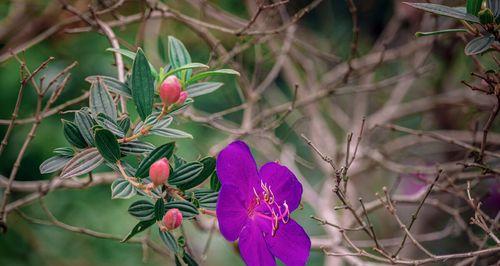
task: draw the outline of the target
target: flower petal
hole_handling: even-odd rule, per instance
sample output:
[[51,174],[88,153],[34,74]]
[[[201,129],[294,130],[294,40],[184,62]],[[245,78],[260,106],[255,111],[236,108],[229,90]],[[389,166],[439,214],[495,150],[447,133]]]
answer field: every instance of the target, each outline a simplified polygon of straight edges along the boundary
[[290,211],[291,212],[299,206],[302,194],[303,189],[301,183],[297,179],[295,175],[286,167],[274,162],[269,162],[262,166],[259,173],[262,179],[270,188],[274,194],[276,203],[281,207],[286,199],[286,201]]
[[216,214],[218,221],[221,234],[229,241],[235,241],[238,237],[243,227],[248,219],[247,211],[245,205],[246,195],[241,193],[238,187],[225,184],[227,185],[222,185],[218,198],[216,208]]
[[[265,234],[264,238],[271,253],[282,261],[287,266],[299,266],[305,265],[308,259],[311,246],[311,242],[309,237],[302,227],[291,218],[286,224],[280,223],[279,227],[274,237],[270,234]],[[271,227],[269,223],[263,224],[259,223],[261,230],[271,230]]]
[[275,259],[269,250],[264,239],[263,233],[258,225],[253,220],[248,220],[247,224],[246,224],[241,232],[239,242],[239,247],[240,253],[243,259],[247,266],[272,266],[276,265]]
[[239,187],[242,192],[248,195],[252,192],[253,187],[259,185],[259,178],[255,161],[248,146],[243,141],[235,141],[230,144],[220,152],[217,158],[216,167],[217,174],[222,185],[229,184]]

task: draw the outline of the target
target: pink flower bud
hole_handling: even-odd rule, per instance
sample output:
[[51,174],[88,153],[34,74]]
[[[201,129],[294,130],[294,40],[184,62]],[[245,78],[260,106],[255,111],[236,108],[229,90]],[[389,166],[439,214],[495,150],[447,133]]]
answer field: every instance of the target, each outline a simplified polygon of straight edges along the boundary
[[158,186],[166,182],[169,176],[170,172],[169,163],[167,159],[166,158],[162,158],[151,165],[149,169],[149,175],[151,180],[155,186]]
[[182,105],[184,103],[188,96],[188,93],[186,91],[182,91],[180,94],[180,96],[177,102],[178,105]]
[[177,228],[181,225],[183,217],[181,212],[176,208],[172,208],[174,209],[169,209],[164,216],[162,220],[164,225],[168,230],[172,230]]
[[165,104],[171,104],[176,103],[179,99],[181,91],[181,84],[179,80],[176,76],[172,75],[166,78],[163,82],[160,87],[159,92],[160,97]]

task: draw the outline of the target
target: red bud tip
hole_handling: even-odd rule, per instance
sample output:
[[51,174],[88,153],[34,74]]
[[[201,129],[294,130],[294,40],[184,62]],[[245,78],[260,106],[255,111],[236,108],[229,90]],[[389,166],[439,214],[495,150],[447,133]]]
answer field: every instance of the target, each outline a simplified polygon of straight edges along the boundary
[[176,103],[179,99],[181,92],[181,84],[179,80],[176,76],[172,75],[166,78],[163,82],[160,87],[159,92],[160,97],[165,104],[171,104]]
[[149,169],[149,175],[151,180],[155,186],[158,186],[165,183],[167,180],[169,176],[170,172],[169,163],[167,159],[166,158],[162,158],[151,165]]
[[176,208],[172,208],[174,209],[169,209],[164,216],[162,220],[164,225],[168,230],[172,230],[177,228],[182,224],[182,220],[183,218],[182,213]]
[[186,91],[182,91],[180,94],[179,98],[177,102],[178,105],[182,105],[186,100],[188,96],[188,93]]

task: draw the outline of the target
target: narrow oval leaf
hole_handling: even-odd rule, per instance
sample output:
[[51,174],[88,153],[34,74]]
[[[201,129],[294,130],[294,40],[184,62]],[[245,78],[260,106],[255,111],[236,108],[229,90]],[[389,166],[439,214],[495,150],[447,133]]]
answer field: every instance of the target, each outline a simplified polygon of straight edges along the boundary
[[214,191],[219,191],[221,187],[221,184],[218,178],[217,173],[218,172],[214,172],[211,177],[210,182],[210,188]]
[[172,201],[174,202],[169,202],[165,204],[165,210],[167,211],[170,209],[177,208],[182,214],[184,219],[190,219],[194,217],[199,214],[198,210],[195,205],[190,202],[184,201]]
[[169,183],[173,185],[181,185],[186,184],[190,182],[196,178],[203,170],[203,164],[199,162],[191,162],[183,165],[175,169],[171,175],[168,180],[168,184]]
[[159,229],[159,234],[161,239],[168,249],[175,253],[179,252],[178,251],[178,247],[177,242],[175,238],[170,232],[166,231],[165,232],[160,230]]
[[218,198],[218,192],[212,192],[212,193],[205,195],[202,197],[198,199],[198,201],[200,205],[200,207],[211,210],[215,210]]
[[454,8],[442,5],[437,4],[425,3],[413,3],[405,2],[405,4],[409,5],[415,8],[419,9],[436,14],[446,16],[471,22],[479,23],[479,19],[473,15],[469,14],[468,14],[461,9],[457,8]]
[[190,85],[186,88],[186,90],[187,94],[188,92],[189,97],[195,97],[210,93],[216,90],[221,87],[224,83],[216,82],[202,82]]
[[57,155],[49,158],[42,163],[39,168],[41,174],[52,173],[57,171],[63,168],[71,159],[71,157],[69,157]]
[[143,49],[139,49],[133,63],[131,79],[131,87],[132,97],[137,107],[137,111],[140,117],[144,120],[150,115],[153,109],[154,91],[154,78],[151,73],[149,63],[142,50]]
[[166,116],[165,118],[158,122],[154,124],[152,129],[157,129],[166,128],[172,123],[173,119],[173,117],[171,116]]
[[467,0],[466,3],[466,9],[467,13],[472,15],[477,16],[480,10],[481,10],[481,6],[483,2],[483,0]]
[[171,157],[173,153],[175,147],[175,143],[174,142],[170,142],[170,143],[165,144],[158,147],[149,154],[146,158],[142,160],[137,169],[135,176],[139,178],[143,178],[147,176],[149,171],[149,167],[155,162],[161,158],[166,157],[167,159]]
[[230,69],[220,69],[218,70],[208,71],[196,74],[190,80],[189,78],[188,84],[191,84],[197,81],[208,77],[222,75],[235,75],[240,76],[240,73],[234,70]]
[[[110,48],[105,49],[108,51],[115,52],[119,53],[135,61],[136,53],[133,52],[125,49],[120,49]],[[158,75],[156,70],[152,64],[150,63],[149,63],[151,74],[155,77]]]
[[143,231],[148,228],[155,223],[155,220],[153,218],[152,220],[146,221],[140,221],[132,230],[121,242],[125,242],[131,238],[135,235]]
[[473,39],[466,45],[465,50],[465,54],[468,55],[473,55],[482,53],[487,51],[493,43],[495,41],[495,37],[494,36],[490,34],[491,35],[481,36]]
[[63,169],[61,174],[61,178],[68,178],[77,176],[88,173],[96,168],[103,163],[104,159],[96,148],[90,148],[83,150],[76,154],[66,165]]
[[155,205],[154,205],[150,202],[146,200],[140,200],[131,204],[129,208],[128,209],[129,214],[142,221],[147,221],[155,218]]
[[100,79],[104,88],[109,91],[131,98],[131,92],[129,87],[124,83],[115,78],[107,76],[90,76],[85,79],[85,80],[90,83],[94,83],[98,81],[98,79]]
[[112,184],[111,185],[111,198],[114,199],[127,199],[132,197],[136,195],[137,191],[133,185],[128,181],[122,178],[117,178],[119,179],[114,180]]
[[98,150],[102,156],[105,160],[111,163],[115,163],[121,158],[120,148],[116,138],[111,131],[104,129],[97,129],[94,134],[95,145]]
[[52,151],[55,153],[61,156],[66,157],[72,157],[74,155],[74,151],[73,148],[69,147],[59,147],[61,148],[56,148]]
[[74,123],[66,120],[62,120],[63,124],[63,132],[66,139],[69,143],[77,148],[82,149],[88,146],[86,141],[80,131],[77,125]]
[[191,255],[190,255],[186,252],[184,252],[183,257],[182,257],[185,264],[186,262],[187,266],[198,266],[198,264]]
[[167,128],[157,128],[155,129],[151,129],[150,132],[152,134],[165,137],[172,138],[189,138],[193,139],[193,137],[192,135],[188,133],[177,129]]
[[94,122],[88,111],[84,110],[80,110],[75,113],[75,123],[77,126],[81,134],[87,143],[91,146],[93,146],[93,134],[92,127],[94,126]]
[[118,121],[118,124],[124,134],[125,134],[129,131],[131,123],[130,119],[128,116]]
[[183,184],[178,186],[179,188],[183,190],[187,190],[195,187],[201,184],[214,172],[216,164],[216,162],[215,158],[211,157],[207,157],[199,161],[203,164],[203,169],[198,175],[198,176],[189,182]]
[[97,83],[92,83],[90,90],[89,105],[91,109],[94,114],[104,113],[115,121],[117,117],[117,112],[115,104],[109,92],[106,90],[102,80],[99,77]]
[[[181,41],[172,36],[168,36],[168,49],[170,65],[175,69],[191,63],[191,58],[189,53]],[[187,80],[190,78],[192,71],[189,69],[176,74],[181,80],[184,74]]]
[[103,113],[99,113],[97,116],[97,120],[98,124],[112,132],[115,135],[121,138],[123,138],[125,135],[121,127],[111,118],[105,114]]
[[120,145],[120,149],[124,154],[131,155],[141,155],[145,153],[149,153],[155,149],[155,147],[153,144],[146,142],[135,140],[134,141],[123,143]]
[[162,219],[165,213],[165,207],[164,202],[162,198],[159,198],[156,202],[154,206],[154,216],[157,221],[163,220]]
[[210,67],[204,64],[198,63],[189,63],[187,64],[177,68],[175,68],[169,71],[165,74],[165,77],[167,77],[171,75],[175,74],[181,71],[190,69],[199,68],[208,68]]

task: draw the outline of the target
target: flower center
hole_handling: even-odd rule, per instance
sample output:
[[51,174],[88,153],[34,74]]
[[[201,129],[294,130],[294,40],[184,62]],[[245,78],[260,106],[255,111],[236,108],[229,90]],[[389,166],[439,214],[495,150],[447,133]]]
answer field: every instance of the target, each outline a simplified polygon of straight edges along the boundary
[[[290,218],[290,213],[289,208],[285,200],[281,206],[276,202],[274,193],[268,185],[261,180],[261,186],[262,192],[258,193],[254,187],[253,190],[255,197],[251,202],[248,208],[248,213],[250,217],[258,216],[267,220],[271,221],[272,229],[271,235],[274,236],[279,227],[279,220],[286,224]],[[256,208],[261,205],[265,206],[264,210],[256,210]]]

